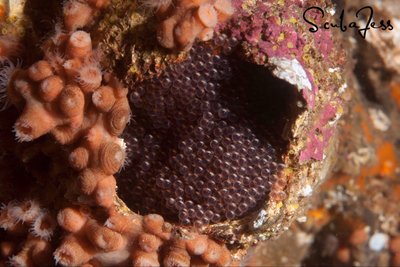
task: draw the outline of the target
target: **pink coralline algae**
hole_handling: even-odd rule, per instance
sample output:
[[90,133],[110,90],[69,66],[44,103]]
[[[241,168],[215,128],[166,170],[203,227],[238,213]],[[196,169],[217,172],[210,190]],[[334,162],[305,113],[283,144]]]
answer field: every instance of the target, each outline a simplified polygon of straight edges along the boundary
[[232,35],[239,39],[242,39],[257,50],[259,60],[262,60],[262,55],[268,55],[268,57],[280,57],[293,58],[291,57],[301,58],[301,57],[305,43],[302,37],[291,24],[300,22],[299,14],[285,14],[285,17],[271,16],[271,5],[265,2],[259,2],[254,9],[254,15],[246,18],[244,14],[238,15],[236,19],[233,20],[234,26],[232,30]]
[[[270,3],[259,1],[255,6],[251,17],[248,16],[246,11],[242,10],[242,12],[237,14],[232,20],[231,28],[229,30],[234,37],[244,42],[245,47],[249,46],[254,61],[259,64],[267,64],[269,58],[291,59],[295,59],[302,65],[306,72],[309,80],[312,86],[311,92],[306,90],[308,88],[298,88],[303,91],[303,96],[307,102],[309,107],[313,109],[315,102],[315,98],[318,92],[318,87],[314,80],[313,76],[306,67],[310,59],[308,55],[311,44],[319,50],[324,60],[330,60],[330,54],[334,46],[332,39],[331,31],[318,31],[311,40],[303,33],[308,30],[303,20],[302,15],[307,6],[301,1],[284,1],[284,5],[291,6],[291,9],[279,16],[270,16],[277,7]],[[304,31],[299,31],[297,27],[301,27]],[[321,18],[316,17],[317,20]]]
[[328,145],[331,138],[334,132],[334,126],[329,125],[329,121],[336,116],[337,108],[331,104],[327,104],[322,113],[317,123],[314,127],[309,133],[308,140],[305,148],[300,154],[299,158],[300,162],[304,162],[310,159],[320,160],[320,161],[324,159],[324,150]]

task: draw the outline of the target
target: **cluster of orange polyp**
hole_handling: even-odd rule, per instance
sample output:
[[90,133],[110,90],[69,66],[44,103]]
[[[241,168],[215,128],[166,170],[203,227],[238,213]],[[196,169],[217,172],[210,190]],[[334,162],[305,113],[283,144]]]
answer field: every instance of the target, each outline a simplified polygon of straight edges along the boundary
[[76,172],[76,180],[59,182],[79,197],[71,201],[66,195],[61,196],[62,209],[45,202],[41,202],[41,195],[22,196],[28,200],[10,202],[0,210],[0,227],[7,233],[0,233],[4,239],[0,241],[0,266],[7,264],[14,266],[52,266],[56,264],[63,266],[111,266],[119,264],[125,266],[186,266],[199,264],[206,265],[227,266],[231,264],[231,254],[225,245],[212,240],[208,236],[186,229],[178,228],[165,221],[162,216],[155,214],[141,216],[131,212],[122,213],[116,205],[116,182],[113,175],[121,168],[125,158],[125,149],[123,141],[119,137],[129,120],[130,110],[127,98],[128,90],[122,86],[112,73],[103,74],[99,62],[99,55],[93,47],[90,34],[80,29],[90,24],[96,11],[105,4],[105,1],[71,1],[64,3],[64,24],[67,34],[57,27],[55,34],[43,43],[44,58],[25,69],[15,69],[10,77],[7,89],[8,100],[22,113],[14,124],[15,138],[21,142],[31,142],[47,134],[57,141],[61,154],[67,151],[70,166],[63,166],[59,159],[51,158],[52,162],[60,168],[73,168]]
[[61,244],[54,253],[55,260],[63,266],[76,266],[86,263],[90,263],[96,266],[104,264],[109,265],[122,263],[126,265],[143,266],[188,266],[196,262],[204,264],[211,263],[220,266],[228,266],[231,262],[230,252],[224,247],[211,240],[206,236],[192,233],[184,238],[179,238],[172,231],[172,225],[164,221],[162,217],[156,214],[141,216],[134,214],[122,215],[117,212],[110,212],[110,215],[103,225],[80,210],[73,208],[66,208],[58,213],[58,222],[66,231],[70,232],[63,240]]
[[50,266],[52,263],[52,246],[50,241],[56,229],[56,223],[54,219],[48,211],[41,208],[37,202],[32,200],[21,202],[11,202],[7,205],[2,207],[0,215],[0,227],[6,230],[8,235],[0,244],[1,258],[8,256],[10,265],[15,266]]
[[[61,144],[75,144],[79,145],[70,153],[69,160],[72,167],[78,170],[82,170],[82,188],[85,193],[94,195],[98,204],[105,207],[111,206],[115,192],[109,189],[113,184],[115,188],[115,180],[112,175],[118,171],[124,161],[124,146],[118,137],[122,132],[130,116],[130,108],[126,97],[127,89],[122,87],[111,75],[105,75],[104,80],[99,64],[94,57],[90,35],[83,31],[75,31],[71,33],[58,36],[45,45],[48,50],[44,59],[35,63],[26,70],[16,70],[8,86],[8,92],[9,100],[16,106],[22,108],[22,113],[14,125],[15,137],[21,141],[31,141],[49,132]],[[63,53],[65,57],[58,57],[53,53]]]
[[[234,12],[234,8],[232,5],[231,0],[217,0],[213,1],[207,0],[179,0],[176,4],[169,1],[161,3],[161,6],[158,6],[157,17],[163,20],[160,24],[157,37],[160,44],[165,47],[171,49],[176,48],[182,50],[187,50],[191,48],[195,40],[207,41],[213,38],[214,30],[218,23],[222,23],[232,16]],[[151,3],[156,1],[146,1]]]

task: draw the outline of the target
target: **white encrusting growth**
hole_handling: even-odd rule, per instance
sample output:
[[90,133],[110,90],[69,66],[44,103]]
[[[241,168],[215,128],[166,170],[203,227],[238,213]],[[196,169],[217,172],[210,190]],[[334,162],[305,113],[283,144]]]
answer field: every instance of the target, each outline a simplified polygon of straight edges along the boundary
[[299,91],[305,89],[312,91],[312,85],[303,66],[301,64],[297,59],[292,59],[273,57],[268,61],[277,67],[273,71],[274,75],[275,75],[279,78],[284,80],[296,86]]

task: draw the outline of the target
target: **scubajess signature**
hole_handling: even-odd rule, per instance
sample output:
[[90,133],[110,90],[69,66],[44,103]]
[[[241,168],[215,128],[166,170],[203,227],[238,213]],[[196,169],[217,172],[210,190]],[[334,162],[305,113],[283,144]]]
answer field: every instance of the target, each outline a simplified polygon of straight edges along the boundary
[[393,30],[394,28],[390,21],[382,19],[378,23],[374,21],[374,9],[370,6],[366,6],[361,8],[355,13],[355,17],[359,21],[352,21],[348,23],[345,23],[345,14],[344,10],[341,11],[340,16],[338,22],[323,21],[319,23],[314,21],[319,17],[324,18],[325,14],[324,10],[319,7],[314,6],[305,10],[303,14],[303,18],[305,22],[311,25],[309,29],[310,32],[314,33],[320,30],[327,30],[333,28],[337,28],[344,32],[345,32],[349,29],[357,29],[357,30],[361,37],[365,39],[366,35],[369,30]]

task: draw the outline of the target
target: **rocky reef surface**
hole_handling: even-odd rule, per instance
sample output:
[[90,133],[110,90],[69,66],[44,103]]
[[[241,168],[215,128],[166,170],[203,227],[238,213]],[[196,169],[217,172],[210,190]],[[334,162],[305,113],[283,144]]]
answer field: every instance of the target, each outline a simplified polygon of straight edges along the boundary
[[0,265],[23,266],[177,266],[202,265],[223,266],[240,265],[250,246],[283,233],[304,209],[317,186],[327,179],[337,158],[338,122],[346,105],[347,87],[344,78],[346,56],[338,36],[329,31],[310,32],[301,15],[310,4],[322,7],[330,18],[334,5],[328,1],[317,0],[307,4],[294,0],[281,1],[199,0],[156,1],[88,0],[50,1],[34,0],[4,1],[0,1],[0,104],[0,200],[3,204],[0,215]]
[[[346,95],[349,103],[340,122],[338,161],[329,180],[321,186],[308,204],[309,209],[279,239],[267,241],[250,253],[247,264],[261,266],[267,265],[278,266],[400,266],[399,241],[399,225],[400,221],[398,203],[400,194],[399,187],[400,177],[399,114],[399,47],[398,36],[399,9],[396,2],[388,0],[378,2],[374,1],[342,1],[339,11],[344,7],[346,11],[345,25],[355,20],[355,12],[361,8],[369,5],[374,10],[374,20],[390,20],[394,28],[392,31],[368,31],[365,39],[361,38],[357,31],[344,33],[347,48],[351,56],[349,60],[350,64],[347,74],[348,89]],[[365,26],[367,15],[357,22]]]

